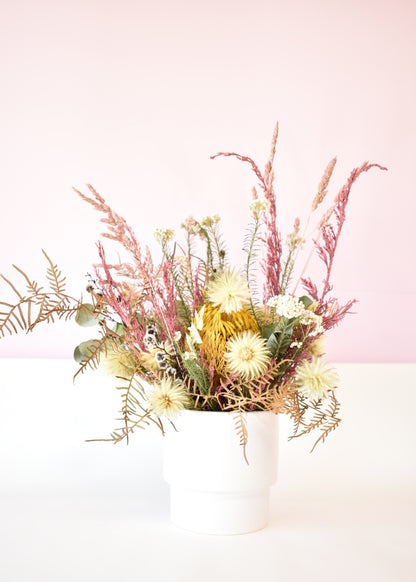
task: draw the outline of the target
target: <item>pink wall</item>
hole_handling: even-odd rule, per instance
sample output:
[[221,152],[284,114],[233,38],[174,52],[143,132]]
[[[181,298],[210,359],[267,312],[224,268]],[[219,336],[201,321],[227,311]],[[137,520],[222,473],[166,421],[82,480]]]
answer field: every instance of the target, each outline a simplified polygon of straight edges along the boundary
[[[339,156],[330,194],[334,195],[353,167],[368,159],[390,167],[388,174],[375,170],[361,177],[354,190],[334,275],[335,293],[342,298],[359,297],[358,312],[330,335],[329,355],[335,361],[415,361],[415,102],[415,3],[407,0],[292,1],[171,1],[85,0],[62,2],[54,0],[25,1],[1,2],[0,37],[1,72],[0,119],[1,210],[0,215],[0,272],[12,277],[11,263],[16,263],[37,277],[44,267],[40,249],[44,247],[67,275],[75,295],[84,284],[83,276],[95,258],[95,244],[100,228],[95,214],[70,190],[90,181],[131,224],[141,240],[151,240],[156,225],[178,226],[184,216],[220,212],[231,252],[236,260],[248,216],[246,209],[254,179],[247,168],[233,160],[210,161],[209,156],[220,150],[231,150],[252,156],[263,166],[275,120],[280,122],[276,175],[282,228],[288,228],[296,215],[304,218],[324,168],[333,155]],[[68,356],[86,333],[74,324],[48,329],[30,337],[20,336],[0,342],[0,356]],[[0,283],[0,296],[6,296],[6,287]]]

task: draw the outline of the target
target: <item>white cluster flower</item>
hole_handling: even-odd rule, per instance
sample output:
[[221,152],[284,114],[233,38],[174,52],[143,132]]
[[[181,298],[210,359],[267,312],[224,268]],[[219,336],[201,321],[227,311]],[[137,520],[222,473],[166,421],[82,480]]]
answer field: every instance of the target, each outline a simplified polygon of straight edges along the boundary
[[249,205],[249,210],[253,212],[255,216],[259,217],[262,213],[266,211],[270,205],[270,203],[267,199],[263,198],[261,199],[257,198],[252,201]]
[[299,246],[301,248],[304,246],[305,240],[303,237],[296,233],[290,233],[286,238],[286,243],[290,249],[294,250],[295,249]]
[[160,228],[156,228],[154,232],[154,236],[157,242],[162,245],[167,243],[174,239],[174,234],[175,234],[173,229],[162,227],[158,227]]
[[273,308],[278,315],[288,318],[288,319],[301,316],[305,310],[304,304],[298,299],[289,295],[277,295],[279,296],[274,296],[267,301],[267,305]]
[[201,227],[194,217],[190,216],[181,224],[181,227],[185,229],[190,235],[196,235],[200,233]]
[[175,332],[173,337],[174,341],[178,342],[181,339],[182,335],[181,331],[177,331]]
[[302,342],[298,341],[294,341],[290,344],[290,348],[294,348],[294,347],[298,348],[302,347]]
[[195,360],[196,358],[196,357],[195,353],[187,351],[185,351],[183,355],[184,360],[186,361]]
[[220,215],[216,214],[212,216],[205,216],[201,221],[201,225],[205,228],[209,228],[216,224],[220,221]]
[[302,324],[309,326],[312,328],[309,333],[310,336],[315,336],[324,333],[324,329],[322,325],[322,317],[309,310],[305,310],[302,316],[301,320]]

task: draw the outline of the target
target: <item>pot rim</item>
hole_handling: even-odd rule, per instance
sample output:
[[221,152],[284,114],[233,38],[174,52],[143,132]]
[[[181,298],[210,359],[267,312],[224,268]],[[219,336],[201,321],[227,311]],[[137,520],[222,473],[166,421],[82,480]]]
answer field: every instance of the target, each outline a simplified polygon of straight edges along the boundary
[[187,413],[207,413],[217,415],[221,415],[228,414],[228,415],[241,413],[251,415],[261,415],[267,413],[277,416],[279,415],[270,410],[245,411],[233,410],[211,411],[212,410],[189,409],[183,409],[180,414]]

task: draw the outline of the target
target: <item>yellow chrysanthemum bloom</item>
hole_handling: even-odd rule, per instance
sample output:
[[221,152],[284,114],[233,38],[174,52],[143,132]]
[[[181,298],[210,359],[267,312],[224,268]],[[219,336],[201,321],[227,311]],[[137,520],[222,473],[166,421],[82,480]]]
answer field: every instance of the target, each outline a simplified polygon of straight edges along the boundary
[[229,314],[233,312],[237,312],[241,310],[250,297],[250,292],[246,281],[232,269],[227,268],[212,280],[207,286],[206,295],[209,302],[220,309],[221,312]]
[[297,378],[297,388],[300,393],[312,400],[318,400],[327,397],[329,391],[336,388],[339,380],[338,374],[335,368],[331,365],[325,362],[320,358],[313,356],[311,361],[303,360],[296,370]]
[[100,365],[107,374],[125,378],[130,378],[139,364],[138,359],[133,355],[131,351],[122,349],[118,350],[107,349],[107,351],[102,353],[100,357]]
[[254,332],[250,330],[238,334],[227,342],[227,350],[224,356],[227,363],[227,366],[230,372],[239,374],[244,380],[250,380],[260,376],[264,373],[270,360],[270,353],[265,340],[258,332]]
[[224,356],[227,341],[240,332],[250,330],[257,332],[258,328],[253,316],[247,311],[243,309],[237,312],[232,312],[228,314],[220,311],[220,307],[210,304],[206,304],[203,315],[203,324],[199,331],[201,341],[200,348],[204,358],[208,364],[212,365],[218,374],[224,375],[224,369],[225,365]]
[[148,398],[150,410],[159,417],[165,417],[169,419],[176,416],[185,408],[190,405],[190,399],[185,387],[181,381],[169,378],[163,378],[159,384],[153,385],[153,389]]

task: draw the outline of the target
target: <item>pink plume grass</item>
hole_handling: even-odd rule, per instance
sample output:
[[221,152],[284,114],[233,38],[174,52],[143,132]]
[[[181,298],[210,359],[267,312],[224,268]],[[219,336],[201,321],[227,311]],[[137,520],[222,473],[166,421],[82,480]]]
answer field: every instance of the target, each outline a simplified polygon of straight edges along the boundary
[[[353,169],[347,181],[336,196],[334,205],[330,216],[327,216],[325,221],[321,221],[320,234],[323,242],[314,241],[315,246],[318,256],[324,264],[326,271],[321,294],[319,295],[316,285],[313,284],[310,278],[303,278],[302,282],[305,289],[311,296],[315,300],[319,301],[322,305],[325,301],[327,294],[331,291],[332,287],[330,280],[334,263],[334,259],[340,236],[346,217],[346,210],[352,185],[360,175],[374,167],[376,167],[382,170],[388,169],[378,164],[370,164],[366,162],[358,168]],[[335,218],[335,223],[331,224],[330,220],[333,215]]]
[[132,297],[126,294],[120,284],[113,279],[110,266],[107,264],[104,249],[100,241],[97,245],[98,249],[98,253],[101,260],[101,264],[95,266],[95,270],[98,282],[101,288],[105,300],[110,307],[126,326],[126,330],[133,336],[132,338],[142,350],[143,346],[142,342],[145,331],[140,325],[137,318],[135,304]]

